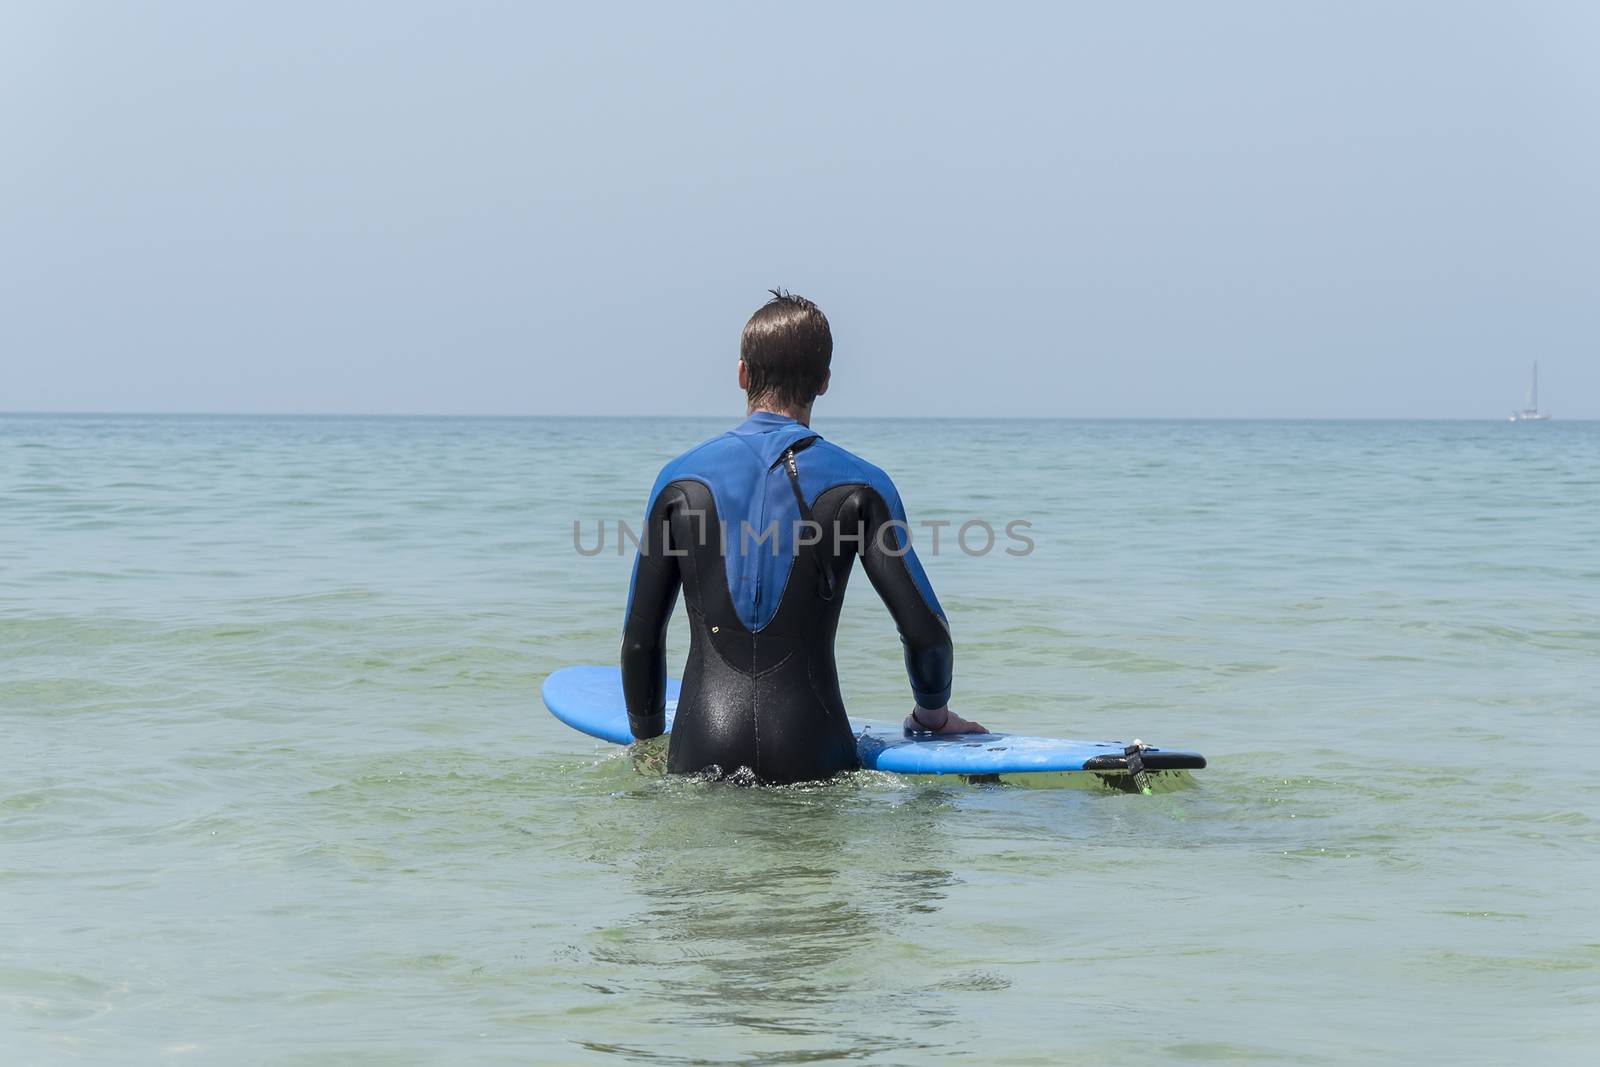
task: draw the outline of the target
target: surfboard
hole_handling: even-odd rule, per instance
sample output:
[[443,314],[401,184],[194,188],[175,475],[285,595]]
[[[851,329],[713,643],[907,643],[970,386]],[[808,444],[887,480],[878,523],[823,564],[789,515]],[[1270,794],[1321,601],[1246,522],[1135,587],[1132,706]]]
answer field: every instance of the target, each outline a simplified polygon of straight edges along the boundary
[[[907,734],[900,723],[850,718],[860,760],[865,769],[909,775],[958,775],[977,780],[1021,780],[1021,784],[1040,784],[1034,776],[1087,773],[1125,780],[1142,775],[1205,768],[1205,757],[1193,752],[1175,751],[1117,741],[1084,741],[994,733],[958,735]],[[622,690],[620,668],[607,666],[572,666],[554,672],[543,683],[541,694],[547,709],[561,722],[583,733],[621,746],[633,743]],[[668,679],[665,718],[670,732],[680,691],[679,680]]]

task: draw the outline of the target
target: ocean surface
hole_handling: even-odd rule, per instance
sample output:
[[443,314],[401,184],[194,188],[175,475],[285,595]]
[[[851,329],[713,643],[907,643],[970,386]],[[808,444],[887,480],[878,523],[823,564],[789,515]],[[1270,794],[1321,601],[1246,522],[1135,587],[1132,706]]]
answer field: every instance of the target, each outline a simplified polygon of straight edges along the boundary
[[[861,775],[823,787],[767,791],[668,779],[556,723],[539,705],[538,683],[560,665],[615,660],[630,559],[594,548],[598,523],[636,522],[659,464],[738,418],[724,420],[3,416],[0,427],[0,1061],[13,1063],[1142,1063],[1594,1062],[1600,1012],[1600,424],[828,420],[815,428],[892,472],[914,521],[951,521],[937,556],[915,535],[957,640],[956,708],[996,729],[1191,747],[1211,759],[1191,787],[1142,798],[1093,789],[1028,790]],[[855,715],[897,717],[910,707],[893,626],[865,581],[852,584],[838,643],[843,689]],[[976,517],[1002,532],[988,555],[951,549],[950,531]],[[1029,521],[1032,553],[1005,555],[1004,524]]]

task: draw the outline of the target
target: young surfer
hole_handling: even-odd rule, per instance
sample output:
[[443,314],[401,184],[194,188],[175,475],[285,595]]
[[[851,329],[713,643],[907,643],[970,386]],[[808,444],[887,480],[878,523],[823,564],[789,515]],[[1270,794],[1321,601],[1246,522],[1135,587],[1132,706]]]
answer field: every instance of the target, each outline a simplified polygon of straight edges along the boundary
[[624,694],[632,733],[642,740],[664,731],[665,632],[681,587],[687,604],[692,639],[668,753],[668,769],[678,773],[747,774],[771,784],[822,779],[859,765],[837,680],[833,647],[839,610],[856,557],[899,628],[915,706],[905,728],[940,733],[982,732],[982,727],[948,710],[954,656],[947,621],[912,547],[901,501],[887,474],[809,429],[813,401],[828,388],[832,347],[831,329],[821,310],[808,299],[778,291],[744,325],[736,380],[748,399],[745,422],[672,460],[660,473],[652,490],[630,588],[621,655]]

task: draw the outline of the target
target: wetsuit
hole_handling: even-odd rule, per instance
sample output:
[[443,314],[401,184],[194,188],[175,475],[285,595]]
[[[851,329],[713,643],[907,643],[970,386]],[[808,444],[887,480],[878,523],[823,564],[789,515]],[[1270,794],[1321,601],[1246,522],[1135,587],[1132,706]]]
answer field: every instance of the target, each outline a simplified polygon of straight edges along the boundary
[[731,775],[743,769],[768,784],[816,780],[859,765],[839,688],[833,646],[840,607],[856,556],[899,627],[914,699],[923,707],[940,708],[949,700],[954,655],[946,619],[911,545],[904,511],[891,480],[881,471],[786,416],[757,411],[740,425],[671,461],[653,486],[631,584],[621,654],[623,684],[631,729],[638,739],[656,736],[664,730],[665,633],[681,586],[687,605],[692,640],[669,746],[669,771]]

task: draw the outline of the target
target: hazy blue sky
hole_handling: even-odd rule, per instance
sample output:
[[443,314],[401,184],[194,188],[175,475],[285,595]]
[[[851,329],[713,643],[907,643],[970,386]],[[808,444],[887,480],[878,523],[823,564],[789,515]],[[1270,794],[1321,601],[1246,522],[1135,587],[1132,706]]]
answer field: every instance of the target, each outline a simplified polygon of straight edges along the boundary
[[1542,361],[1545,407],[1561,418],[1600,414],[1600,3],[1253,3],[601,5],[207,2],[4,4],[0,13],[0,410],[538,413],[733,413],[737,331],[771,284],[813,296],[835,324],[835,387],[818,414],[1501,417],[1521,400],[1531,359]]

